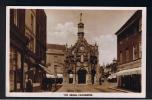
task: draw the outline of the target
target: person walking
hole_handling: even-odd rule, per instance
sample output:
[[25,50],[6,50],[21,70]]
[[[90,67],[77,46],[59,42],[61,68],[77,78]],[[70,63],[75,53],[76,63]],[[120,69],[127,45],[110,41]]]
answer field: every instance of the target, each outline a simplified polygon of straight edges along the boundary
[[28,76],[28,79],[26,83],[26,92],[33,92],[33,85],[32,81]]
[[99,85],[102,85],[102,77],[100,77],[99,80]]

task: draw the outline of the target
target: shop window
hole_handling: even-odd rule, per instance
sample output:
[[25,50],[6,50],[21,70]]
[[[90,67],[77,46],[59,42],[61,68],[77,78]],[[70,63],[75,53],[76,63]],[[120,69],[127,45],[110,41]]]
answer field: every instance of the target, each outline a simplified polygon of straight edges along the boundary
[[10,49],[10,74],[9,72],[10,76],[10,91],[14,91],[15,89],[15,91],[19,89],[20,89],[21,85],[20,86],[22,77],[21,64],[21,56],[19,52],[15,49],[12,47]]
[[11,47],[10,50],[10,71],[9,75],[10,79],[10,91],[14,91],[15,87],[15,80],[14,82],[15,76],[15,67],[14,67],[16,63],[16,56],[15,49]]

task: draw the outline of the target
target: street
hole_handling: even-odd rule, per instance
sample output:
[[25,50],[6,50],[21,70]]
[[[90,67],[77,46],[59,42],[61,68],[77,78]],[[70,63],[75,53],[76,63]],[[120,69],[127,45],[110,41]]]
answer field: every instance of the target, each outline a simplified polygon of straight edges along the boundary
[[93,93],[99,92],[97,93],[101,92],[105,92],[103,93],[108,92],[114,92],[114,93],[116,92],[127,93],[132,91],[129,91],[121,89],[116,88],[115,83],[110,83],[106,81],[102,83],[102,85],[97,84],[91,85],[93,84],[84,85],[86,84],[76,84],[78,85],[73,84],[69,84],[57,85],[57,86],[56,90],[53,86],[52,90],[41,90],[40,88],[38,89],[37,87],[36,91],[33,92],[95,92]]
[[56,91],[59,92],[130,92],[128,91],[127,91],[119,89],[116,88],[114,83],[105,82],[101,85],[97,85],[99,84],[93,85],[92,84],[86,85],[82,84],[80,85],[76,84],[78,85],[70,84],[66,84],[62,86],[59,90]]
[[[69,92],[75,93],[77,92],[82,93],[86,92],[95,93],[128,93],[143,92],[142,85],[143,87],[142,78],[142,51],[141,47],[142,41],[141,42],[142,30],[142,11],[138,9],[136,10],[130,10],[119,11],[114,12],[113,10],[105,12],[105,10],[99,12],[95,11],[91,11],[82,9],[72,10],[57,10],[53,11],[53,9],[23,9],[24,10],[18,9],[10,9],[10,52],[9,56],[10,64],[5,66],[9,66],[8,77],[6,83],[9,83],[5,86],[9,86],[7,90],[10,92],[50,92],[48,93],[54,92],[58,93]],[[57,18],[61,16],[61,11],[64,16],[61,18]],[[107,26],[112,26],[111,30],[109,27],[106,31]],[[116,16],[114,21],[111,16]],[[73,16],[72,18],[68,16]],[[50,21],[53,19],[55,21]],[[105,20],[105,23],[102,22]]]

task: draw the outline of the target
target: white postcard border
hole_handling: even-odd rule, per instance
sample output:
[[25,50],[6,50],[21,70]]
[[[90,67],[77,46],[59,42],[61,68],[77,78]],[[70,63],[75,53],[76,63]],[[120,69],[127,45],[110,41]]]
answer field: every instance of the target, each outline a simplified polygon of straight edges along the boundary
[[[6,65],[6,96],[9,97],[56,97],[61,98],[59,97],[72,98],[107,98],[145,98],[146,94],[146,7],[74,7],[54,6],[48,7],[50,6],[7,6],[6,9],[6,63],[5,61]],[[141,66],[142,72],[142,89],[141,93],[94,93],[88,92],[82,93],[80,94],[87,94],[92,94],[92,96],[66,96],[63,94],[72,94],[73,92],[58,92],[60,93],[54,92],[42,92],[28,93],[22,92],[24,93],[18,92],[10,92],[9,89],[10,88],[9,83],[9,63],[10,43],[10,24],[10,20],[9,18],[10,14],[10,10],[11,8],[18,9],[44,9],[61,10],[142,10],[142,45],[142,68]],[[75,92],[73,93],[75,94],[79,94],[81,93],[79,93]]]

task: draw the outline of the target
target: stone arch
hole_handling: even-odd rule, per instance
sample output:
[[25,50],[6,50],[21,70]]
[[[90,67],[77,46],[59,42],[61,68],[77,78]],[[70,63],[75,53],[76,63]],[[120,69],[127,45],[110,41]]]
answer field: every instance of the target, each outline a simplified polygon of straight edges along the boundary
[[87,72],[85,68],[81,68],[77,71],[78,77],[78,84],[86,84],[86,76]]

